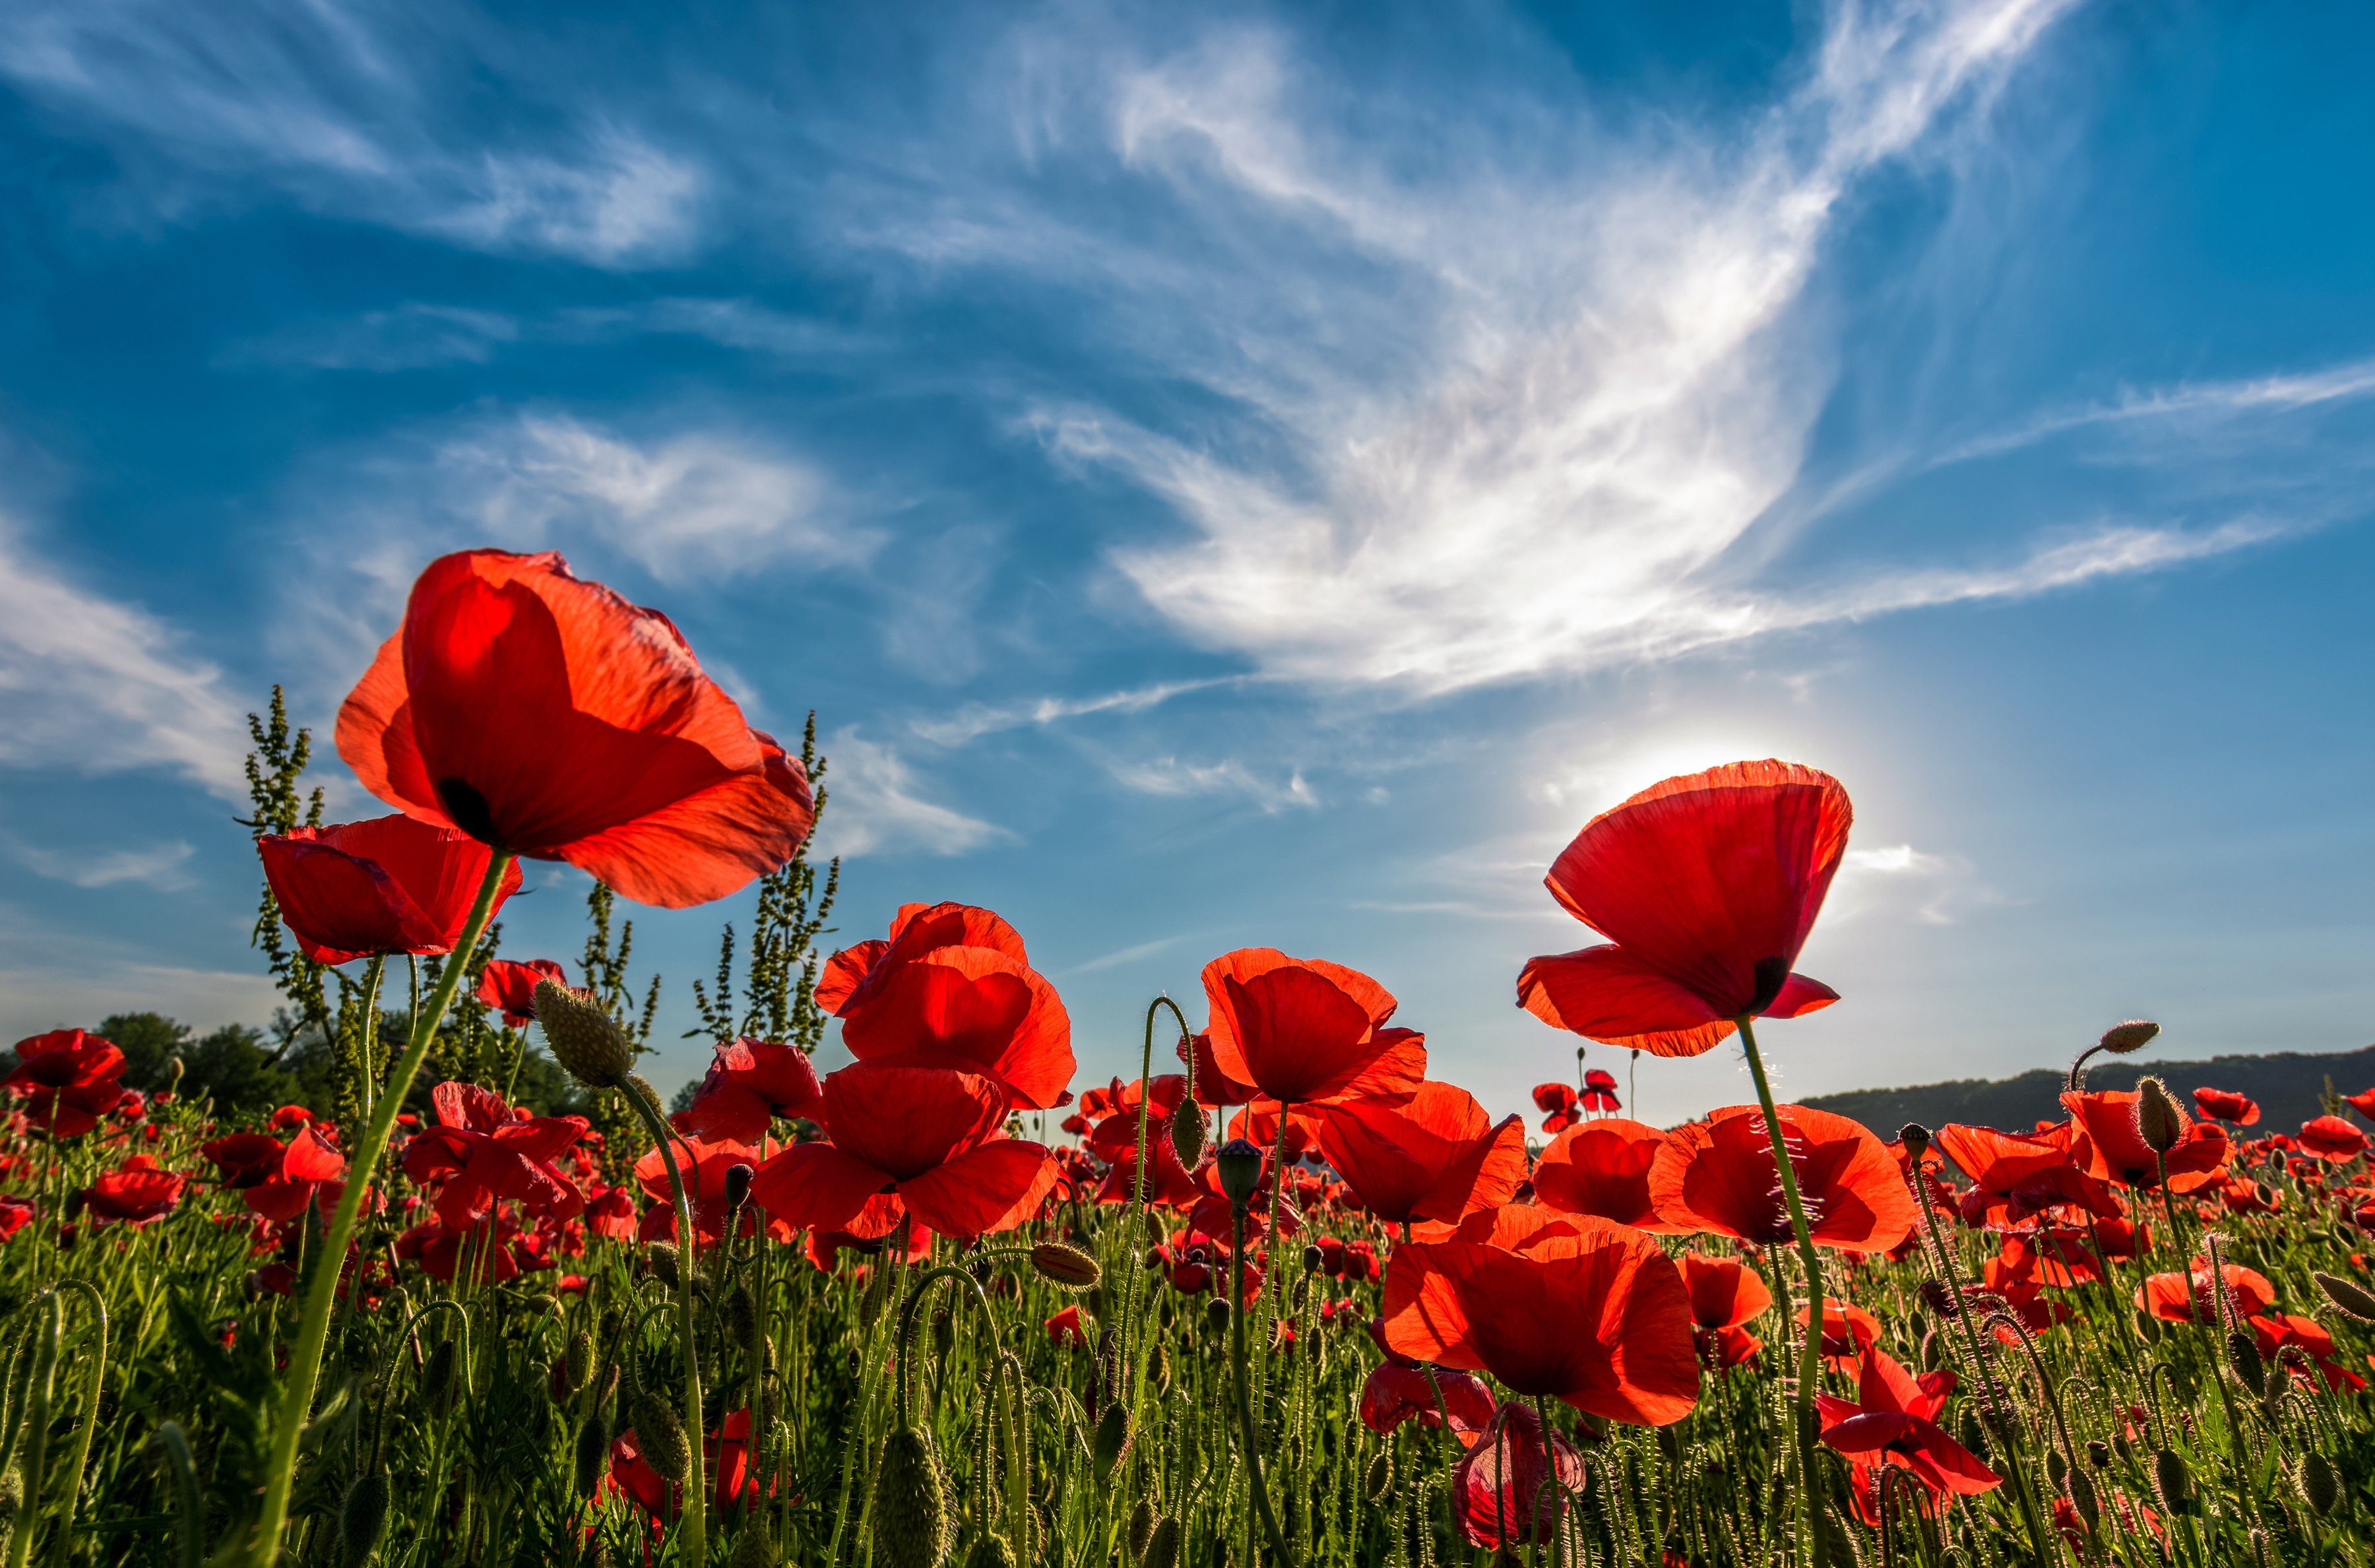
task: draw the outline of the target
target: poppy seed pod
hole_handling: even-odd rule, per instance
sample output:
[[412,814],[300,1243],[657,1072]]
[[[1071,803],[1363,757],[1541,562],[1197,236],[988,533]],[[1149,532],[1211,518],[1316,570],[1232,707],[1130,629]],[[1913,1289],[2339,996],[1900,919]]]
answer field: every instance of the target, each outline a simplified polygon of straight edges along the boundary
[[357,1479],[348,1490],[340,1509],[339,1531],[345,1563],[353,1568],[368,1563],[378,1549],[385,1527],[390,1501],[390,1484],[384,1472],[374,1468]]
[[949,1550],[951,1529],[949,1487],[928,1431],[903,1425],[887,1435],[875,1472],[871,1513],[874,1556],[887,1568],[938,1568]]
[[632,1072],[635,1053],[633,1043],[591,992],[580,991],[547,978],[538,982],[531,1003],[551,1055],[580,1083],[596,1090],[619,1087]]
[[2165,1155],[2185,1137],[2184,1115],[2160,1079],[2148,1077],[2139,1080],[2134,1115],[2137,1134],[2153,1152]]
[[2292,1477],[2294,1485],[2302,1501],[2312,1513],[2321,1517],[2331,1515],[2339,1503],[2341,1495],[2339,1480],[2333,1464],[2322,1454],[2312,1450],[2302,1454]]
[[2341,1313],[2360,1322],[2375,1322],[2375,1297],[2354,1281],[2322,1271],[2312,1273],[2312,1279],[2328,1301]]
[[1183,1167],[1192,1171],[1199,1161],[1206,1142],[1207,1132],[1200,1104],[1190,1096],[1185,1097],[1172,1114],[1170,1134],[1176,1153]]
[[1064,1243],[1042,1241],[1034,1244],[1031,1250],[1031,1265],[1041,1279],[1064,1290],[1079,1291],[1093,1289],[1101,1282],[1102,1271],[1097,1260],[1084,1250]]
[[2156,1450],[2153,1457],[2151,1479],[2153,1489],[2165,1512],[2172,1515],[2187,1514],[2192,1503],[2190,1473],[2182,1458],[2173,1449],[2163,1447]]
[[1908,1123],[1900,1128],[1898,1138],[1908,1158],[1918,1162],[1927,1151],[1931,1141],[1931,1134],[1927,1128],[1919,1124]]
[[2132,1053],[2150,1043],[2159,1033],[2159,1025],[2152,1020],[2132,1020],[2115,1025],[2104,1032],[2098,1042],[2098,1048],[2108,1053],[2121,1055]]
[[1216,1169],[1223,1193],[1233,1206],[1241,1208],[1248,1204],[1260,1181],[1264,1161],[1262,1149],[1242,1138],[1231,1139],[1222,1146],[1216,1156]]

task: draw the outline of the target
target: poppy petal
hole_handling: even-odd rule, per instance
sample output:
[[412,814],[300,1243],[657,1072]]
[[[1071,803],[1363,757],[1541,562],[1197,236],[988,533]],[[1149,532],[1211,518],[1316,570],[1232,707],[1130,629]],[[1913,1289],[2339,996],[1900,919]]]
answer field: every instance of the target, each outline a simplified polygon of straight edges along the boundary
[[1032,1218],[1060,1174],[1050,1151],[1039,1144],[1013,1138],[1001,1138],[968,1149],[938,1167],[899,1184],[899,1196],[920,1222],[941,1233],[964,1238],[1010,1229]]
[[1531,958],[1520,972],[1518,984],[1518,1004],[1548,1024],[1596,1040],[1668,1057],[1701,1055],[1734,1032],[1731,1019],[1717,1013],[1698,993],[1674,981],[1622,948],[1605,944],[1572,952]]
[[758,1167],[751,1180],[750,1199],[771,1216],[792,1226],[824,1231],[848,1229],[871,1200],[890,1184],[886,1174],[826,1142],[812,1142],[786,1149]]

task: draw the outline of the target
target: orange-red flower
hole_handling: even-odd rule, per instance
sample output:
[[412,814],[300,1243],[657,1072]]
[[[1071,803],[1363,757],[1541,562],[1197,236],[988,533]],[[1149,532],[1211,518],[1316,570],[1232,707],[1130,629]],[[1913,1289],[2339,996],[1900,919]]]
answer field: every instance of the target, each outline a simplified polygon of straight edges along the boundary
[[2249,1317],[2258,1348],[2263,1357],[2281,1365],[2280,1355],[2289,1347],[2308,1361],[2330,1389],[2362,1391],[2369,1385],[2366,1378],[2335,1361],[2336,1343],[2331,1332],[2314,1319],[2293,1314],[2268,1313]]
[[[1759,1245],[1783,1244],[1794,1237],[1762,1112],[1754,1105],[1716,1110],[1705,1122],[1689,1124],[1668,1134],[1652,1164],[1649,1186],[1661,1220],[1683,1230],[1713,1232]],[[1887,1149],[1871,1132],[1849,1118],[1800,1105],[1777,1107],[1815,1245],[1855,1251],[1885,1251],[1903,1241],[1920,1219],[1917,1205]]]
[[2203,1087],[2194,1089],[2192,1092],[2198,1110],[2204,1115],[2239,1126],[2255,1125],[2260,1119],[2261,1112],[2257,1102],[2242,1093]]
[[1586,1072],[1584,1088],[1578,1102],[1582,1109],[1600,1114],[1614,1114],[1623,1108],[1615,1091],[1618,1083],[1613,1075],[1604,1069],[1593,1068]]
[[1534,1086],[1531,1091],[1532,1102],[1543,1114],[1542,1131],[1554,1136],[1579,1121],[1580,1097],[1577,1089],[1563,1082],[1548,1082]]
[[1688,1414],[1696,1403],[1698,1377],[1689,1299],[1678,1269],[1648,1235],[1594,1218],[1565,1218],[1536,1208],[1510,1207],[1470,1214],[1446,1241],[1406,1243],[1395,1251],[1385,1279],[1384,1338],[1389,1349],[1416,1360],[1490,1373],[1518,1395],[1553,1397],[1604,1419],[1650,1425],[1665,1425]]
[[1046,1320],[1044,1327],[1050,1341],[1064,1348],[1078,1349],[1087,1345],[1087,1335],[1083,1326],[1081,1309],[1077,1304],[1065,1307]]
[[1758,1274],[1739,1260],[1685,1253],[1679,1258],[1692,1313],[1696,1349],[1704,1365],[1718,1370],[1744,1363],[1763,1348],[1763,1341],[1744,1326],[1771,1308],[1773,1297]]
[[413,1180],[437,1187],[436,1209],[442,1223],[455,1228],[486,1215],[499,1198],[517,1199],[538,1213],[569,1219],[583,1210],[582,1194],[550,1161],[582,1138],[589,1125],[581,1117],[542,1118],[515,1114],[499,1094],[479,1086],[449,1079],[437,1085],[431,1096],[440,1125],[421,1131],[404,1149],[403,1166]]
[[670,620],[571,573],[560,555],[471,550],[432,560],[413,585],[403,621],[340,709],[337,750],[370,791],[411,816],[530,858],[567,860],[635,901],[677,908],[723,898],[790,860],[814,820],[811,788],[799,761],[747,724],[738,707],[707,676]]
[[1013,928],[991,912],[960,904],[904,907],[888,940],[865,943],[834,956],[819,985],[820,1002],[843,1019],[843,1042],[858,1060],[905,1060],[907,1065],[948,1067],[988,1077],[1007,1087],[1011,1106],[1050,1109],[1061,1103],[1074,1069],[1068,1013],[1054,988],[1028,964]]
[[[759,1167],[758,1149],[730,1139],[697,1138],[679,1142],[675,1148],[679,1177],[685,1187],[697,1248],[707,1249],[724,1239],[729,1220],[727,1195],[730,1173],[737,1166]],[[682,1241],[677,1227],[672,1191],[664,1161],[656,1149],[639,1157],[632,1173],[648,1199],[635,1235],[641,1241]],[[796,1227],[776,1218],[765,1220],[766,1233],[775,1241],[788,1243],[796,1235]],[[759,1232],[763,1218],[747,1205],[741,1212],[738,1233],[746,1236]]]
[[1410,1420],[1441,1430],[1448,1414],[1450,1431],[1462,1437],[1482,1431],[1494,1415],[1496,1402],[1483,1381],[1471,1373],[1451,1369],[1428,1370],[1388,1350],[1388,1358],[1366,1375],[1356,1405],[1361,1421],[1373,1431],[1387,1434]]
[[1861,1356],[1857,1398],[1852,1402],[1824,1394],[1815,1395],[1823,1443],[1849,1458],[1852,1492],[1858,1515],[1869,1525],[1879,1524],[1877,1471],[1890,1466],[1906,1468],[1932,1495],[1984,1493],[2001,1483],[2001,1478],[1935,1423],[1954,1384],[1953,1373],[1942,1370],[1916,1377],[1880,1350],[1867,1347]]
[[1450,1223],[1479,1208],[1495,1208],[1509,1201],[1527,1174],[1523,1123],[1513,1115],[1495,1125],[1473,1096],[1450,1084],[1426,1080],[1406,1104],[1361,1101],[1325,1107],[1320,1113],[1317,1143],[1322,1153],[1372,1215],[1389,1225],[1426,1220]]
[[769,1133],[776,1119],[812,1116],[821,1105],[821,1085],[809,1054],[794,1045],[745,1037],[717,1045],[712,1062],[687,1109],[673,1119],[679,1129],[715,1139],[755,1144]]
[[86,1210],[100,1223],[116,1221],[141,1228],[171,1212],[180,1202],[187,1177],[160,1168],[156,1161],[145,1154],[133,1156],[117,1168],[99,1175],[83,1194]]
[[2368,1135],[2344,1118],[2332,1115],[2322,1115],[2303,1125],[2297,1138],[2298,1144],[2303,1151],[2328,1162],[2344,1162],[2363,1154],[2370,1145]]
[[1737,763],[1661,782],[1590,821],[1555,861],[1545,881],[1561,906],[1610,939],[1606,944],[1530,961],[1518,978],[1518,1003],[1554,1027],[1665,1055],[1696,1055],[1719,1043],[1744,1016],[1796,1017],[1837,999],[1829,987],[1791,972],[1845,851],[1851,817],[1849,796],[1835,779],[1814,770],[1770,760]]
[[488,961],[473,996],[481,1003],[500,1009],[508,1027],[524,1030],[534,1020],[533,998],[537,984],[546,978],[564,986],[568,984],[566,971],[556,961],[538,959],[523,962],[498,959]]
[[[1532,1409],[1514,1401],[1504,1403],[1454,1468],[1451,1485],[1456,1513],[1464,1537],[1472,1546],[1492,1549],[1550,1541],[1558,1532],[1562,1518],[1571,1537],[1575,1530],[1570,1495],[1582,1490],[1586,1471],[1581,1456],[1563,1432],[1550,1432],[1550,1455],[1545,1456],[1541,1421]],[[1559,1487],[1550,1485],[1554,1463]]]
[[[2165,1321],[2216,1324],[2224,1320],[2207,1258],[2195,1257],[2188,1273],[2169,1272],[2149,1276],[2134,1294],[2134,1305]],[[2224,1264],[2220,1271],[2228,1305],[2238,1316],[2249,1317],[2266,1311],[2275,1301],[2275,1286],[2261,1273],[2237,1264]]]
[[[1171,1208],[1188,1208],[1203,1196],[1203,1189],[1182,1163],[1172,1138],[1172,1117],[1188,1091],[1184,1074],[1157,1075],[1147,1118],[1146,1139],[1149,1159],[1145,1193],[1149,1202]],[[1086,1148],[1109,1166],[1097,1196],[1100,1203],[1133,1202],[1138,1192],[1137,1161],[1139,1108],[1143,1096],[1136,1081],[1109,1091],[1092,1091],[1105,1102],[1108,1111],[1092,1130]]]
[[[2160,1186],[2162,1163],[2144,1139],[2136,1124],[2137,1091],[2072,1091],[2061,1095],[2075,1130],[2072,1155],[2094,1175],[2133,1188],[2154,1191]],[[2201,1190],[2222,1180],[2229,1145],[2225,1130],[2215,1123],[2193,1121],[2179,1110],[2181,1136],[2165,1156],[2168,1190],[2180,1194]]]
[[[308,959],[333,966],[374,954],[449,954],[466,925],[492,852],[462,833],[400,814],[321,828],[300,827],[288,835],[268,835],[257,841],[259,857],[282,918]],[[522,885],[515,865],[508,869],[497,893],[496,908]]]
[[2085,1173],[2063,1144],[2001,1132],[1991,1128],[1949,1124],[1937,1130],[1935,1145],[1964,1172],[1973,1184],[1961,1197],[1959,1208],[1963,1222],[1977,1227],[2022,1226],[2059,1206],[2074,1206],[2099,1218],[2117,1218],[2122,1211],[2102,1181]]
[[1211,1061],[1223,1079],[1252,1087],[1270,1099],[1298,1105],[1363,1098],[1409,1099],[1425,1076],[1424,1036],[1411,1030],[1386,1027],[1398,1004],[1392,995],[1368,975],[1325,961],[1292,959],[1273,949],[1243,949],[1207,963],[1201,974],[1210,1009],[1207,1033]]
[[1537,1203],[1564,1213],[1594,1216],[1658,1233],[1677,1233],[1687,1228],[1670,1224],[1660,1216],[1650,1190],[1649,1172],[1667,1136],[1659,1129],[1627,1119],[1607,1117],[1577,1124],[1559,1135],[1539,1159],[1532,1177]]
[[8,1091],[24,1103],[28,1122],[57,1138],[79,1136],[97,1126],[100,1117],[112,1110],[126,1093],[119,1080],[126,1066],[123,1053],[112,1042],[77,1028],[53,1031],[19,1041],[14,1048],[19,1062],[6,1079]]
[[1009,1100],[1001,1085],[976,1073],[861,1060],[825,1078],[821,1118],[833,1141],[796,1145],[762,1164],[751,1185],[751,1199],[788,1225],[885,1236],[906,1213],[937,1232],[963,1238],[1012,1228],[1034,1215],[1058,1177],[1058,1168],[1046,1147],[1003,1135]]

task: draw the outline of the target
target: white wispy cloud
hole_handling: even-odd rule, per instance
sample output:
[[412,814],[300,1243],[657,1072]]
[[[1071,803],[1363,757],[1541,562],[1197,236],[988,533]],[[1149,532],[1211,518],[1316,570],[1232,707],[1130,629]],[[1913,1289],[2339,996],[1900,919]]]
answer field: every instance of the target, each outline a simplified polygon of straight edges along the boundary
[[17,520],[0,512],[0,765],[99,772],[160,768],[177,773],[226,799],[245,800],[242,762],[246,746],[242,713],[227,692],[220,668],[193,653],[175,627],[146,609],[73,578],[38,552]]
[[232,369],[282,368],[388,372],[489,362],[508,348],[551,345],[598,345],[634,336],[688,336],[753,354],[800,360],[852,354],[869,345],[864,335],[828,321],[776,310],[744,298],[668,297],[615,306],[573,307],[541,313],[520,313],[419,301],[344,316],[290,323],[265,335],[230,346],[217,362]]
[[195,852],[189,843],[179,841],[141,848],[86,851],[38,845],[13,839],[7,843],[11,855],[42,878],[92,890],[136,881],[167,890],[190,886],[191,878],[183,867]]
[[2209,421],[2291,413],[2357,402],[2375,395],[2375,359],[2361,359],[2314,371],[2184,382],[2164,386],[2131,388],[2116,397],[2049,410],[2013,426],[1949,447],[1929,462],[1936,466],[2013,452],[2074,431],[2167,424],[2183,428]]
[[1124,966],[1155,956],[1173,948],[1188,938],[1188,933],[1181,933],[1135,944],[1100,955],[1058,973],[1058,979],[1091,973]]
[[820,742],[830,764],[826,783],[831,796],[819,826],[817,855],[850,857],[895,853],[956,855],[1014,838],[1011,831],[927,798],[915,770],[894,749],[865,737],[854,727],[845,727]]
[[[561,255],[607,268],[670,261],[688,253],[700,232],[708,180],[701,164],[587,106],[534,144],[473,133],[457,108],[490,62],[471,46],[486,43],[487,21],[455,13],[430,18],[322,0],[298,6],[230,3],[195,8],[161,0],[34,0],[13,8],[0,41],[0,78],[77,129],[108,141],[153,183],[152,209],[166,217],[259,183],[317,210],[363,218],[487,250]],[[536,84],[513,77],[513,92],[532,98]]]
[[1243,683],[1239,678],[1214,678],[1164,682],[1080,698],[1046,697],[1006,704],[972,704],[943,717],[916,719],[908,727],[919,738],[942,747],[958,747],[987,735],[1027,727],[1044,727],[1069,719],[1105,713],[1133,713],[1144,712],[1180,695]]
[[1142,794],[1165,796],[1237,796],[1253,803],[1266,813],[1317,807],[1321,801],[1300,770],[1291,770],[1283,779],[1267,775],[1235,757],[1204,764],[1166,756],[1133,760],[1113,759],[1106,763],[1109,773],[1125,787]]

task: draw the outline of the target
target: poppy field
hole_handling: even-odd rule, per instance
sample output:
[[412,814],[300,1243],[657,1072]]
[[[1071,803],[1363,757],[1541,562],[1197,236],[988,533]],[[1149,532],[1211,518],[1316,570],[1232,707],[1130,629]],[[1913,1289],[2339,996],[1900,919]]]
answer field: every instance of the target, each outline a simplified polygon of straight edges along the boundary
[[[1064,1001],[1004,917],[959,902],[908,902],[880,935],[823,950],[838,870],[808,864],[824,760],[752,729],[667,618],[573,576],[558,556],[472,551],[433,561],[336,721],[337,757],[390,815],[330,824],[302,782],[311,743],[274,712],[249,768],[264,898],[255,938],[326,1088],[308,1103],[236,1106],[171,1069],[140,1083],[115,1041],[65,1028],[15,1046],[0,1173],[0,1515],[7,1564],[833,1564],[857,1568],[1525,1563],[1530,1568],[2357,1563],[2369,1562],[2375,1088],[2281,1129],[2239,1093],[2089,1091],[2088,1061],[2148,1049],[2157,1026],[2131,1020],[2073,1045],[2061,1118],[2026,1127],[1876,1127],[1771,1097],[1766,1061],[1837,993],[1795,969],[1849,843],[1849,793],[1812,767],[1752,760],[1654,784],[1586,824],[1544,872],[1581,945],[1510,963],[1551,1071],[1529,1115],[1499,1118],[1431,1067],[1385,977],[1258,947],[1212,957],[1191,1000],[1150,1002],[1132,1079],[1083,1079]],[[616,901],[686,909],[758,882],[758,915],[695,996],[715,1061],[673,1106],[639,1075],[657,995],[632,983]],[[1629,1118],[1613,1061],[1740,1050],[1759,1098],[1664,1130]],[[497,955],[522,860],[565,861],[596,880],[583,957]],[[821,1074],[811,1058],[833,1020],[850,1064]]]

